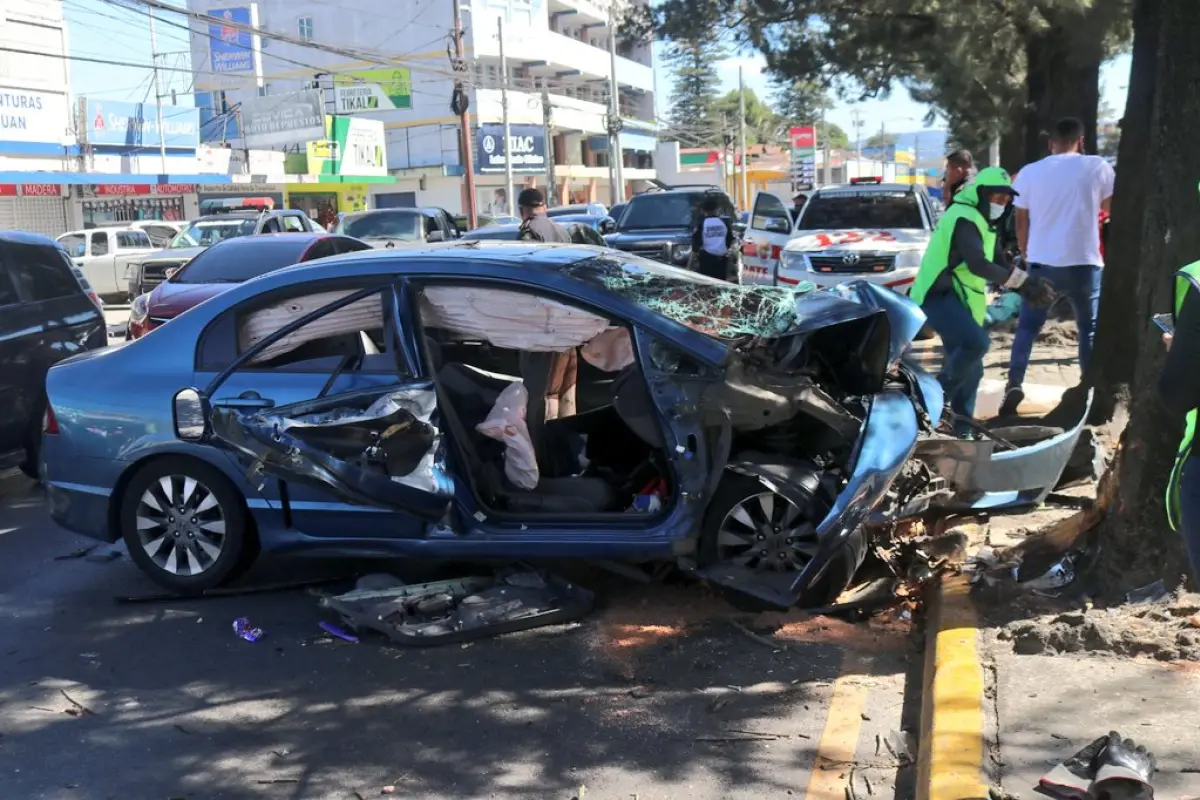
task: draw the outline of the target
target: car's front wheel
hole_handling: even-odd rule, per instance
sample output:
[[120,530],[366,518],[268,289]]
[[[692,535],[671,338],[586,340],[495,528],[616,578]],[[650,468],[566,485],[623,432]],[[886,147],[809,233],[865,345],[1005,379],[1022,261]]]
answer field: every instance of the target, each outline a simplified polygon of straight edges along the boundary
[[132,559],[156,583],[178,594],[197,594],[214,588],[235,578],[249,566],[257,552],[256,542],[244,503],[229,480],[216,468],[197,460],[180,457],[169,457],[150,462],[135,475],[126,487],[120,506],[120,529]]
[[[797,503],[769,489],[755,478],[735,473],[725,474],[705,516],[700,544],[700,560],[705,565],[727,563],[763,573],[764,578],[782,572],[798,575],[818,553],[819,545],[816,528],[831,505],[821,486],[819,471],[814,467],[796,475],[805,502]],[[820,578],[796,602],[801,607],[821,606],[831,602],[850,584],[856,565],[850,548],[843,548]],[[769,607],[750,596],[740,594],[728,596],[735,605],[748,610],[759,610]]]

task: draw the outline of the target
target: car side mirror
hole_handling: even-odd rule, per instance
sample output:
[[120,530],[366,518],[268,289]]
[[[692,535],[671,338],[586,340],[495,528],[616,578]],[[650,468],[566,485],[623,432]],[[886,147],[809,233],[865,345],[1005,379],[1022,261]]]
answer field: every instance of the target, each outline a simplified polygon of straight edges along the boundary
[[178,438],[187,441],[198,441],[203,439],[206,431],[209,408],[207,398],[200,392],[193,388],[185,388],[176,393],[173,404],[173,412],[175,432]]
[[432,243],[442,242],[445,241],[445,233],[441,231],[431,231],[426,236],[426,241]]
[[773,233],[790,233],[791,227],[786,219],[771,218],[766,221],[764,228],[765,231]]

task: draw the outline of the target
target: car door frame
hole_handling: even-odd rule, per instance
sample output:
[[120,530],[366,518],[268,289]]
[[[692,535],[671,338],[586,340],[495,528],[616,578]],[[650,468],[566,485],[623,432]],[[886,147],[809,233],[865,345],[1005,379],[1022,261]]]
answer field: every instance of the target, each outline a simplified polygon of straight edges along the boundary
[[[759,189],[755,194],[744,236],[743,255],[743,283],[770,285],[777,285],[781,251],[794,236],[795,226],[797,222],[784,199],[775,193]],[[771,231],[763,227],[756,227],[755,222],[760,203],[765,198],[770,198],[779,203],[788,222],[788,232]]]
[[[278,466],[255,462],[243,444],[259,445],[262,439],[250,443],[250,435],[233,442],[216,433],[213,414],[227,412],[239,417],[238,408],[245,409],[251,419],[266,411],[268,415],[308,404],[371,391],[431,388],[429,381],[414,374],[414,363],[399,331],[392,330],[394,315],[391,310],[399,303],[394,275],[386,275],[304,284],[292,284],[232,306],[213,319],[197,339],[197,371],[204,372],[199,355],[205,339],[219,319],[245,305],[260,306],[266,296],[295,294],[297,287],[307,287],[306,292],[336,291],[337,285],[359,287],[346,296],[307,313],[266,336],[219,371],[204,386],[193,389],[199,396],[205,419],[205,442],[231,455],[241,467],[252,461],[247,477],[252,479],[259,464],[259,475],[268,474],[276,484],[273,491],[263,485],[262,492],[270,505],[278,506],[288,526],[319,537],[322,530],[337,528],[340,513],[371,513],[371,524],[377,526],[391,514],[405,517],[396,525],[412,535],[363,537],[357,536],[327,538],[374,538],[381,539],[418,538],[426,533],[427,524],[444,518],[453,500],[453,486],[446,495],[433,494],[381,478],[391,491],[392,499],[399,498],[407,505],[382,507],[376,498],[363,496],[332,484],[316,489],[311,472],[288,473]],[[392,348],[398,371],[394,382],[362,387],[345,392],[325,394],[327,381],[313,382],[321,391],[311,399],[275,407],[272,400],[251,389],[234,397],[217,396],[229,379],[267,347],[325,315],[379,292],[385,336]],[[328,498],[297,504],[287,486],[300,483],[312,492],[323,492]],[[413,526],[413,517],[422,524]]]

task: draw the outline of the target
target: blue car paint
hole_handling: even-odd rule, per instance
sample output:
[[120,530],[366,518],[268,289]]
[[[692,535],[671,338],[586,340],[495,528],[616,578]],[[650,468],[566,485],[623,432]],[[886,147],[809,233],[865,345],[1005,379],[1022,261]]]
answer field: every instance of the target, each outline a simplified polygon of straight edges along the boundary
[[[202,303],[146,337],[102,353],[70,359],[51,370],[46,386],[60,423],[60,435],[47,437],[43,460],[54,519],[75,531],[110,541],[116,538],[116,506],[123,486],[146,459],[168,454],[196,456],[221,470],[245,498],[264,550],[337,554],[479,557],[581,557],[627,559],[659,558],[691,551],[718,462],[702,447],[694,451],[698,406],[677,380],[653,374],[647,353],[651,340],[662,340],[700,363],[719,368],[730,353],[727,344],[702,335],[627,298],[564,273],[561,267],[611,251],[585,246],[551,246],[510,243],[484,249],[452,244],[402,251],[374,251],[324,259],[260,276]],[[216,374],[197,371],[197,347],[210,322],[237,305],[271,291],[313,281],[361,285],[379,279],[398,281],[402,297],[409,291],[407,278],[432,282],[450,277],[456,280],[501,280],[510,290],[526,286],[630,322],[666,435],[668,451],[682,454],[672,464],[682,500],[666,515],[652,520],[609,518],[600,523],[481,519],[471,492],[460,489],[455,499],[457,524],[425,526],[408,513],[349,504],[314,488],[310,497],[288,491],[293,520],[289,527],[279,506],[279,482],[269,478],[248,479],[243,464],[215,447],[181,442],[174,435],[172,399],[180,389],[213,384]],[[915,411],[909,399],[877,396],[856,469],[833,511],[821,525],[835,550],[873,507],[910,451],[909,430],[915,438]],[[214,399],[254,391],[282,406],[318,396],[328,374],[236,371],[215,386]],[[397,376],[350,374],[329,393],[394,384]],[[414,373],[422,370],[414,326],[402,327],[402,349]],[[830,317],[844,316],[846,310],[834,307]],[[803,577],[790,585],[794,599]],[[911,423],[899,409],[906,402]]]

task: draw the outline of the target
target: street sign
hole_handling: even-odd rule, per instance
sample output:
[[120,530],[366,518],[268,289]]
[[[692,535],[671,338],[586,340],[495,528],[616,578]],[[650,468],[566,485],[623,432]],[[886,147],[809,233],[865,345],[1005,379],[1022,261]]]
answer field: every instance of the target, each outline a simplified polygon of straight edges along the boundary
[[815,126],[796,126],[790,128],[788,132],[791,149],[791,183],[793,192],[809,191],[814,187],[816,178],[816,157],[817,139]]

